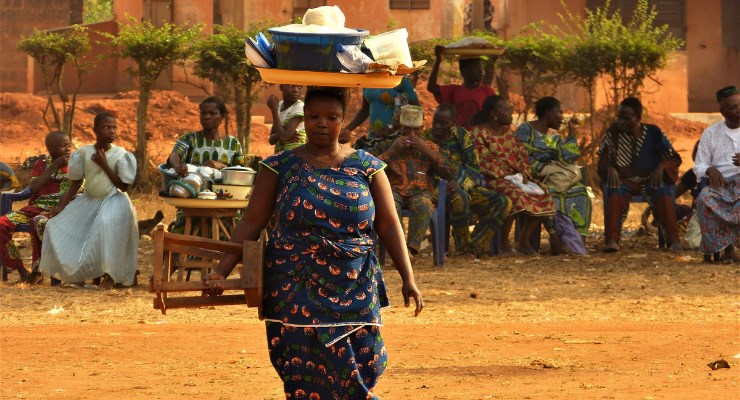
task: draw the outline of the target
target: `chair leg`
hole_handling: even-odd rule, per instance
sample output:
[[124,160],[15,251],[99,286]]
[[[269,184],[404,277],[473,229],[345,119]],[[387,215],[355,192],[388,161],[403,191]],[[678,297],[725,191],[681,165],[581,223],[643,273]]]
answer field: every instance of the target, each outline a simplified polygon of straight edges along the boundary
[[0,265],[0,268],[1,272],[0,273],[2,282],[7,282],[8,280],[8,273],[6,267]]
[[489,254],[492,256],[496,256],[500,254],[501,229],[502,228],[499,228],[491,239],[489,245]]
[[445,242],[444,233],[445,229],[444,225],[437,217],[433,217],[430,228],[432,237],[432,241],[434,260],[434,265],[441,267],[445,266],[444,265],[445,249]]

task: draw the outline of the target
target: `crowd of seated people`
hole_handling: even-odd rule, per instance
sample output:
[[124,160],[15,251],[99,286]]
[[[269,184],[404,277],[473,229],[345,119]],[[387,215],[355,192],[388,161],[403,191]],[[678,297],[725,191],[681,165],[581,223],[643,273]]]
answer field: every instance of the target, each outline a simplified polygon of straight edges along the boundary
[[[467,81],[456,90],[431,85],[440,104],[426,127],[422,107],[410,104],[401,106],[389,125],[354,143],[389,164],[387,172],[398,214],[404,207],[411,210],[407,243],[409,254],[418,254],[437,201],[437,185],[442,178],[447,181],[446,211],[455,247],[450,254],[483,256],[497,234],[502,254],[536,255],[540,250],[530,240],[544,225],[552,254],[578,253],[572,244],[561,239],[572,232],[583,240],[588,235],[592,208],[590,190],[585,187],[576,164],[581,152],[577,139],[578,121],[572,118],[564,125],[563,106],[555,97],[544,97],[535,102],[535,118],[514,129],[511,104],[502,96],[457,96],[455,92],[481,92],[477,64],[468,60],[460,64]],[[43,274],[72,284],[103,277],[103,286],[130,285],[135,277],[137,240],[136,213],[126,193],[136,174],[136,161],[132,154],[113,144],[116,130],[115,117],[106,112],[96,115],[94,127],[96,143],[73,151],[69,137],[57,131],[46,135],[47,158],[38,160],[33,168],[28,205],[0,216],[0,262],[7,271],[17,271],[22,282],[41,283]],[[673,252],[683,248],[677,221],[693,214],[697,224],[696,245],[705,254],[719,254],[721,262],[738,262],[740,258],[735,248],[740,236],[740,92],[732,85],[716,92],[722,120],[706,128],[694,149],[695,166],[679,179],[678,170],[682,160],[660,127],[642,122],[643,106],[638,98],[625,98],[619,105],[617,117],[602,136],[598,152],[598,172],[604,197],[604,253],[619,252],[622,227],[633,195],[648,198],[655,220],[664,232],[667,248]],[[246,164],[237,138],[218,132],[227,111],[222,101],[211,97],[200,104],[202,130],[186,133],[177,143],[167,162],[181,175],[187,162],[218,167]],[[32,263],[30,270],[25,267],[11,237],[19,224],[32,225]],[[10,168],[0,164],[0,176],[5,190],[21,189]],[[296,133],[303,116],[297,110],[276,133]],[[284,86],[284,100],[298,104],[302,88]],[[674,198],[689,190],[693,196],[692,207],[678,206]],[[508,241],[514,222],[520,225],[513,246]],[[275,114],[288,109],[273,98]],[[460,123],[460,110],[472,116],[465,125]],[[73,201],[85,182],[83,195]]]

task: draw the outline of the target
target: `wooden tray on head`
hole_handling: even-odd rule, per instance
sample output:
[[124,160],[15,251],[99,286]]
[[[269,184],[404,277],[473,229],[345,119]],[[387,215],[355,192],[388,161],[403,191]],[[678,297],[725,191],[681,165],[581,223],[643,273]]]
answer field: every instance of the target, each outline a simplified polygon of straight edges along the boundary
[[399,85],[403,77],[402,75],[392,75],[387,72],[359,73],[322,72],[297,70],[291,70],[272,68],[257,68],[263,80],[268,83],[281,84],[289,84],[309,86],[347,87],[376,88],[393,88]]
[[[259,319],[263,320],[262,307],[265,239],[261,238],[257,241],[244,241],[242,245],[199,237],[183,235],[166,232],[163,224],[159,224],[152,234],[154,248],[153,261],[153,277],[149,291],[155,294],[153,305],[155,309],[161,310],[162,314],[166,314],[167,309],[225,305],[245,304],[249,307],[257,307]],[[242,294],[224,294],[217,296],[204,296],[201,292],[207,288],[202,281],[178,281],[172,279],[181,274],[172,274],[178,268],[176,254],[184,254],[206,260],[217,260],[228,254],[240,255],[243,261],[239,278],[227,279],[220,281],[226,291],[242,291]],[[189,293],[196,295],[171,297],[169,293]]]

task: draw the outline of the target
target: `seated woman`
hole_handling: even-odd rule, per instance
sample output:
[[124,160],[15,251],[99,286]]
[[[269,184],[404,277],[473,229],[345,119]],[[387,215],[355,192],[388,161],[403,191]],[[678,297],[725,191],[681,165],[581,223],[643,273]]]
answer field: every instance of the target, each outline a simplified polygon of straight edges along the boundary
[[188,174],[187,164],[207,166],[212,168],[221,169],[226,167],[245,164],[245,158],[242,152],[242,145],[236,137],[228,135],[228,128],[226,135],[222,135],[219,129],[224,119],[228,120],[227,110],[223,101],[216,97],[209,97],[202,101],[199,106],[202,130],[185,133],[176,143],[168,160],[169,165],[180,175]]
[[681,158],[674,150],[669,140],[657,125],[640,123],[643,106],[637,98],[629,97],[620,102],[617,120],[604,135],[599,151],[598,170],[600,178],[606,183],[605,194],[605,252],[609,253],[619,251],[619,242],[622,223],[628,211],[630,199],[634,194],[649,194],[655,217],[666,232],[670,250],[681,250],[676,213],[672,191],[678,176],[678,167],[681,163]]
[[[132,153],[112,144],[116,137],[117,125],[114,116],[106,111],[96,114],[94,122],[95,144],[83,146],[73,153],[68,162],[68,177],[70,184],[58,206],[51,211],[51,217],[45,227],[41,251],[40,268],[43,273],[69,283],[78,283],[103,276],[102,287],[111,288],[115,283],[130,287],[135,279],[137,251],[139,240],[135,210],[126,192],[136,176],[137,163]],[[86,183],[82,196],[70,202],[82,185],[84,177]]]
[[[532,248],[529,239],[545,218],[553,216],[556,212],[552,197],[545,188],[522,189],[532,180],[526,150],[510,129],[512,122],[512,109],[505,97],[494,95],[485,99],[482,111],[476,113],[472,121],[474,127],[471,132],[479,153],[481,170],[488,188],[506,196],[511,200],[512,208],[502,227],[501,249],[502,253],[510,253],[511,249],[508,238],[515,216],[521,212],[526,216],[523,230],[517,239],[515,246],[516,251],[527,255],[536,254],[536,250]],[[556,233],[550,232],[551,247],[556,252],[562,252],[563,245]],[[513,182],[518,174],[521,180],[518,184]]]
[[[171,154],[168,159],[168,163],[179,175],[183,176],[188,173],[187,164],[200,165],[218,169],[239,165],[245,165],[247,158],[243,155],[241,144],[237,138],[228,134],[222,135],[220,131],[220,127],[225,118],[228,122],[227,110],[223,101],[216,97],[208,97],[199,104],[200,112],[200,122],[203,130],[185,133],[176,143]],[[168,230],[177,233],[183,233],[185,221],[179,209],[174,221],[170,223]]]
[[[516,131],[516,136],[524,145],[528,152],[532,175],[541,179],[543,183],[551,194],[556,208],[560,213],[569,216],[573,221],[578,232],[584,237],[588,234],[591,218],[592,204],[585,185],[579,181],[578,175],[572,172],[575,167],[575,162],[580,156],[580,152],[576,138],[577,119],[571,118],[568,122],[568,135],[564,138],[557,134],[552,135],[548,134],[549,129],[559,130],[563,120],[563,110],[560,101],[553,97],[544,97],[535,102],[535,112],[537,119],[520,125]],[[545,220],[545,227],[550,231],[554,228],[554,218],[549,218]],[[559,176],[566,179],[557,179]]]

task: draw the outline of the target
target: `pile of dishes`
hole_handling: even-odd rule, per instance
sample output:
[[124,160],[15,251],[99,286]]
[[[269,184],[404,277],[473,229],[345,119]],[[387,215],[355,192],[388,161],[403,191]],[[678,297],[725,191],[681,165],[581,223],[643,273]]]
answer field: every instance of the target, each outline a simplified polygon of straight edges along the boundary
[[248,199],[257,172],[250,168],[238,166],[225,168],[221,170],[207,167],[188,165],[188,173],[180,178],[172,168],[168,169],[163,164],[158,168],[163,175],[167,197],[189,199],[196,198],[206,200],[226,199],[231,200],[244,200]]
[[[245,52],[247,57],[258,69],[264,81],[271,83],[349,87],[392,88],[400,83],[402,76],[413,72],[424,65],[425,61],[412,61],[408,45],[408,33],[405,28],[395,30],[374,36],[369,36],[368,30],[348,28],[344,27],[345,17],[337,6],[323,6],[307,10],[302,24],[293,24],[268,29],[274,43],[270,43],[266,36],[260,32],[255,38],[248,37],[245,41]],[[301,70],[302,74],[294,74],[295,70]]]

